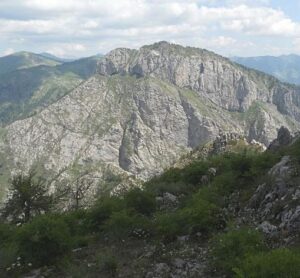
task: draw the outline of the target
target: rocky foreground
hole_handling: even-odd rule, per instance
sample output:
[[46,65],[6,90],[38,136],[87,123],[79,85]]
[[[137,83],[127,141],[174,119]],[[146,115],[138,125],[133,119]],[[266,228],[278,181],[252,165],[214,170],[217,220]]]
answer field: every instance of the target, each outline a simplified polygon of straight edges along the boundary
[[220,137],[183,158],[172,168],[142,185],[142,190],[134,189],[117,197],[113,196],[101,197],[92,208],[85,210],[77,209],[57,214],[48,213],[18,227],[0,225],[0,254],[3,259],[0,265],[0,274],[4,277],[143,277],[151,278],[170,277],[283,277],[299,278],[300,262],[300,190],[299,186],[300,160],[300,139],[298,135],[293,137],[286,128],[280,128],[277,139],[263,152],[263,146],[255,142],[249,143],[242,137],[235,134]]

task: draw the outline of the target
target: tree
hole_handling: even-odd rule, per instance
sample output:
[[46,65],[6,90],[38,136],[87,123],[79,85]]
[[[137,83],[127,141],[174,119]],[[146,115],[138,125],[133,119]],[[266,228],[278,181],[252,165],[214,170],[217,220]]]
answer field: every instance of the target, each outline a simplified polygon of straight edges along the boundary
[[46,185],[45,181],[39,178],[35,178],[35,173],[31,170],[27,175],[23,174],[19,174],[13,177],[11,181],[11,187],[8,194],[8,198],[6,202],[2,211],[2,216],[6,219],[8,219],[14,222],[22,222],[20,223],[28,222],[33,216],[44,213],[50,210],[52,203],[52,196],[48,194],[48,189]]
[[59,187],[56,187],[55,191],[53,195],[53,203],[64,209],[73,210],[77,210],[83,208],[87,205],[88,201],[86,197],[93,185],[93,181],[87,178],[87,173],[83,173],[74,179],[75,180],[65,182],[61,181]]
[[76,210],[77,210],[83,206],[82,201],[86,196],[86,194],[92,186],[93,185],[92,181],[90,181],[83,178],[85,177],[80,177],[76,179],[74,184],[71,189],[71,201],[73,201],[73,209]]

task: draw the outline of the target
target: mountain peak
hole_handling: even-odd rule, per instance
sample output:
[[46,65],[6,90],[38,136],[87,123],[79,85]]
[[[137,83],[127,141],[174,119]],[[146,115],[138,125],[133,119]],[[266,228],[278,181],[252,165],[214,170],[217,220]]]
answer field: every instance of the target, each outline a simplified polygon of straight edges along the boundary
[[[8,148],[13,159],[28,169],[37,161],[45,161],[49,171],[58,173],[66,168],[72,176],[74,166],[83,169],[90,169],[92,177],[106,175],[109,171],[116,175],[134,175],[138,178],[145,179],[162,171],[182,155],[219,135],[221,131],[225,133],[232,132],[244,135],[249,141],[253,139],[266,145],[276,137],[278,125],[287,126],[293,133],[300,127],[299,91],[261,73],[247,69],[209,51],[191,47],[185,47],[165,42],[159,42],[152,45],[144,46],[138,50],[123,48],[114,49],[103,58],[92,63],[97,69],[97,74],[93,74],[85,81],[49,106],[29,118],[15,122],[7,127]],[[59,67],[66,73],[67,63]],[[91,67],[88,58],[86,66]],[[33,160],[27,159],[30,153]]]

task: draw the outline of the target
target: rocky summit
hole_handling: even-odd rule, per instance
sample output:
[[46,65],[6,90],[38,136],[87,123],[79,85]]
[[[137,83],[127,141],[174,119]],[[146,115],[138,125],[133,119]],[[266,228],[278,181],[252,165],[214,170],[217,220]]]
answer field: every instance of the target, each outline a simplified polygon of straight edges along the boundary
[[84,176],[93,182],[92,194],[102,190],[105,182],[105,190],[138,184],[140,180],[145,180],[161,172],[191,150],[210,141],[219,135],[234,132],[246,138],[249,142],[254,140],[267,146],[275,138],[280,127],[284,126],[292,133],[300,129],[300,88],[280,82],[275,78],[257,71],[248,69],[210,51],[167,43],[161,42],[144,46],[137,50],[121,48],[112,51],[98,60],[95,74],[62,97],[27,118],[18,120],[0,129],[1,169],[1,186],[2,194],[11,172],[34,170],[53,181],[52,185],[56,186],[56,181],[73,181],[80,176]]

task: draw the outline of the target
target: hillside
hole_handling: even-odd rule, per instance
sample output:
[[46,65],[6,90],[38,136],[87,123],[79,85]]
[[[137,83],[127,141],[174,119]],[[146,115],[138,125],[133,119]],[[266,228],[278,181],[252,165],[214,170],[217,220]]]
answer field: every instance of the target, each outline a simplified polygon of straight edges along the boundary
[[300,85],[300,56],[292,54],[291,55],[273,56],[246,57],[235,57],[229,58],[233,61],[243,65],[247,67],[255,69],[272,75],[284,82]]
[[224,137],[225,148],[219,153],[219,140],[210,143],[212,152],[206,159],[190,157],[190,162],[182,168],[172,168],[142,185],[141,189],[134,189],[116,196],[103,195],[88,209],[81,209],[82,203],[77,204],[76,199],[68,212],[57,211],[52,208],[52,212],[33,218],[30,222],[18,226],[6,224],[0,224],[0,277],[21,277],[36,276],[59,277],[158,277],[262,277],[266,278],[277,277],[298,278],[300,269],[299,236],[300,223],[299,196],[300,145],[299,137],[292,138],[286,129],[281,128],[271,148],[264,152],[258,149],[256,144],[249,144],[241,137],[236,139],[232,136]]
[[[57,181],[71,182],[84,173],[87,179],[94,183],[89,196],[103,189],[103,183],[109,182],[108,190],[125,185],[122,182],[126,176],[130,181],[128,187],[160,173],[174,163],[178,158],[192,150],[199,145],[208,142],[223,132],[235,132],[246,137],[249,142],[253,139],[267,145],[276,137],[278,127],[283,125],[293,132],[299,130],[300,122],[300,96],[298,87],[287,85],[268,75],[245,68],[209,51],[161,42],[138,49],[115,49],[101,59],[96,61],[96,73],[67,94],[50,105],[40,110],[34,115],[25,119],[16,121],[6,127],[2,133],[2,160],[4,165],[11,165],[2,169],[2,191],[5,186],[5,180],[10,174],[8,168],[26,171],[36,167],[42,176],[52,178],[57,176]],[[84,68],[81,60],[55,67],[61,72],[71,65],[72,70],[77,69],[84,72],[91,68],[88,62]]]
[[66,63],[49,66],[45,65],[34,66],[27,68],[17,70],[0,75],[0,124],[5,125],[21,118],[27,117],[33,114],[61,98],[76,87],[85,80],[95,73],[97,62],[100,58],[96,57],[90,57]]
[[27,52],[18,52],[7,56],[1,57],[0,58],[0,75],[11,72],[21,69],[34,67],[42,65],[47,66],[55,66],[59,64],[60,64],[60,62],[50,57],[46,57],[38,54]]

